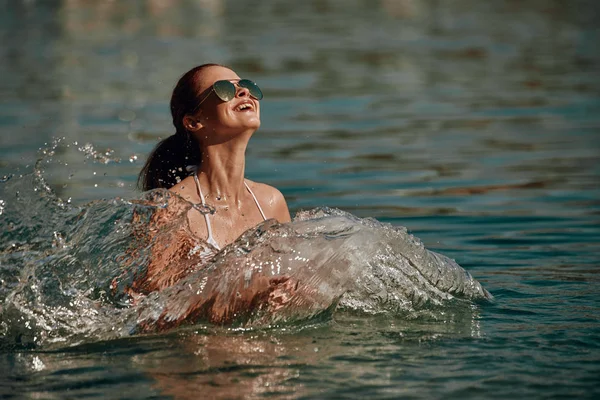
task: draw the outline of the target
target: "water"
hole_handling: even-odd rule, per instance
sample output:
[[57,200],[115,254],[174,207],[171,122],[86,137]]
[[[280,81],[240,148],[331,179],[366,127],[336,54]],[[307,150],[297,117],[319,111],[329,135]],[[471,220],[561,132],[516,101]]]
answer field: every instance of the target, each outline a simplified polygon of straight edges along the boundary
[[[0,290],[2,307],[32,270],[49,285],[60,275],[80,283],[81,302],[109,304],[107,314],[52,313],[62,330],[49,330],[38,347],[32,337],[4,334],[0,363],[0,394],[5,397],[197,398],[200,394],[207,398],[451,398],[566,397],[595,398],[600,393],[600,311],[598,270],[600,234],[599,145],[600,109],[598,6],[593,2],[496,2],[489,4],[464,0],[447,4],[440,1],[332,1],[301,3],[194,1],[105,3],[61,2],[4,2],[1,16],[0,115],[0,190]],[[295,321],[219,327],[201,323],[159,334],[130,336],[127,329],[112,335],[112,326],[127,327],[127,306],[99,290],[120,265],[115,259],[126,246],[130,202],[141,197],[133,188],[141,163],[158,138],[171,133],[167,103],[175,79],[192,65],[211,61],[229,64],[264,88],[262,124],[247,152],[247,177],[279,187],[303,225],[305,216],[342,211],[344,227],[361,227],[373,218],[420,239],[426,248],[454,259],[495,296],[493,302],[455,296],[424,304],[380,301],[390,297],[362,296],[359,288],[378,288],[373,293],[393,293],[390,279],[377,286],[378,271],[363,272],[356,261],[345,276],[370,278],[366,281],[347,279],[337,290],[348,290],[336,310],[301,316]],[[333,254],[370,258],[389,228],[378,225],[368,231],[371,246]],[[60,306],[65,299],[51,294],[46,298],[26,297],[28,305]],[[55,138],[61,138],[52,156],[38,149],[52,149]],[[79,303],[69,310],[91,310],[90,304]],[[414,282],[400,288],[423,288]],[[333,243],[351,243],[338,236]]]

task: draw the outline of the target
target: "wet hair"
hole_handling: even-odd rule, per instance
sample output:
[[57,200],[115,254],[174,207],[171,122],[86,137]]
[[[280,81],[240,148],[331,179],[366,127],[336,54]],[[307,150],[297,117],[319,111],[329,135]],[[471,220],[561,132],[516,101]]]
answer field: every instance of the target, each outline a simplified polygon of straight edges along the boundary
[[159,142],[149,155],[145,164],[139,174],[137,184],[140,189],[145,191],[160,188],[169,188],[175,185],[188,174],[186,167],[190,165],[199,166],[202,157],[198,141],[184,126],[183,121],[184,116],[196,112],[200,94],[199,89],[199,80],[202,70],[208,67],[218,66],[230,68],[219,64],[204,64],[193,68],[184,74],[179,80],[172,93],[170,104],[172,119],[176,132],[172,135]]

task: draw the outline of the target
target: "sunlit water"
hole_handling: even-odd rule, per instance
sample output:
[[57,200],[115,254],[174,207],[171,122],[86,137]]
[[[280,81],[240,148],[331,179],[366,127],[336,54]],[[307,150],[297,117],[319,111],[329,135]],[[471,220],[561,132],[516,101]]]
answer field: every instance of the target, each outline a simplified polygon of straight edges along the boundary
[[[3,272],[2,347],[49,348],[117,338],[144,332],[160,330],[153,325],[157,322],[183,319],[186,325],[207,321],[200,318],[185,317],[186,304],[197,302],[199,296],[224,304],[233,302],[243,289],[260,277],[290,279],[295,288],[281,307],[269,308],[267,303],[227,322],[246,328],[264,328],[302,322],[329,315],[337,308],[372,314],[386,313],[414,318],[425,312],[437,315],[436,306],[473,307],[472,301],[493,299],[491,295],[453,260],[425,249],[422,243],[401,228],[395,228],[370,219],[360,219],[339,210],[316,209],[299,213],[291,224],[282,225],[269,220],[246,233],[207,264],[201,260],[202,244],[176,263],[188,263],[192,271],[173,286],[132,301],[127,291],[133,280],[143,277],[153,247],[175,239],[174,232],[183,229],[189,232],[187,214],[194,205],[163,191],[148,192],[139,199],[98,200],[83,206],[72,206],[56,197],[36,167],[34,175],[15,178],[4,184],[3,198],[12,193],[19,194],[4,205],[4,230],[10,244],[0,261],[12,267]],[[171,216],[168,227],[156,234],[152,243],[136,241],[136,232],[146,232],[153,211],[168,206],[172,209],[182,204],[179,217]],[[50,216],[39,223],[29,220],[31,210]],[[37,165],[48,163],[56,149],[44,150],[48,158],[40,160]],[[14,241],[10,237],[32,237],[45,240]]]
[[[199,398],[450,398],[597,397],[600,393],[600,306],[599,293],[600,155],[599,12],[595,2],[498,2],[384,1],[377,3],[327,1],[310,3],[171,1],[167,8],[154,1],[99,3],[5,3],[0,18],[0,141],[0,344],[0,396],[40,398]],[[295,303],[275,314],[257,312],[223,328],[200,321],[160,334],[139,334],[136,328],[140,315],[150,318],[171,301],[186,300],[169,292],[132,306],[125,295],[110,288],[114,277],[134,273],[122,264],[131,240],[131,214],[150,198],[133,189],[143,158],[160,137],[170,134],[168,95],[178,76],[194,64],[210,61],[228,63],[263,87],[262,126],[248,147],[247,177],[279,187],[297,220],[289,227],[267,224],[256,228],[214,261],[216,280],[233,281],[254,261],[268,274],[282,272],[313,284],[298,292],[313,303]],[[185,283],[206,283],[201,271]],[[495,297],[490,301],[478,282]],[[276,249],[280,262],[267,253]]]

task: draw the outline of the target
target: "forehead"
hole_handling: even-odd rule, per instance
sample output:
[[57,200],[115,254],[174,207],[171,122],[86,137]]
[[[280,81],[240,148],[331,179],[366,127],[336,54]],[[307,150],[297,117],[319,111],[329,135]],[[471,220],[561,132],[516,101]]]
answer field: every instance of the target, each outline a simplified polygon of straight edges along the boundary
[[203,69],[199,80],[200,91],[203,91],[211,86],[215,82],[219,80],[235,80],[240,79],[238,75],[235,72],[228,68],[219,66],[211,66]]

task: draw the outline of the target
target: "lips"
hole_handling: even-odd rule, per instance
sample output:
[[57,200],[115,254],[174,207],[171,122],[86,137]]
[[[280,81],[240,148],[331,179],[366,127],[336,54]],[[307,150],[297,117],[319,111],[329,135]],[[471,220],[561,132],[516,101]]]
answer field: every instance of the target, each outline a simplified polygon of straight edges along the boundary
[[254,103],[250,100],[244,100],[239,103],[235,106],[233,110],[237,112],[243,112],[254,111],[255,109]]

